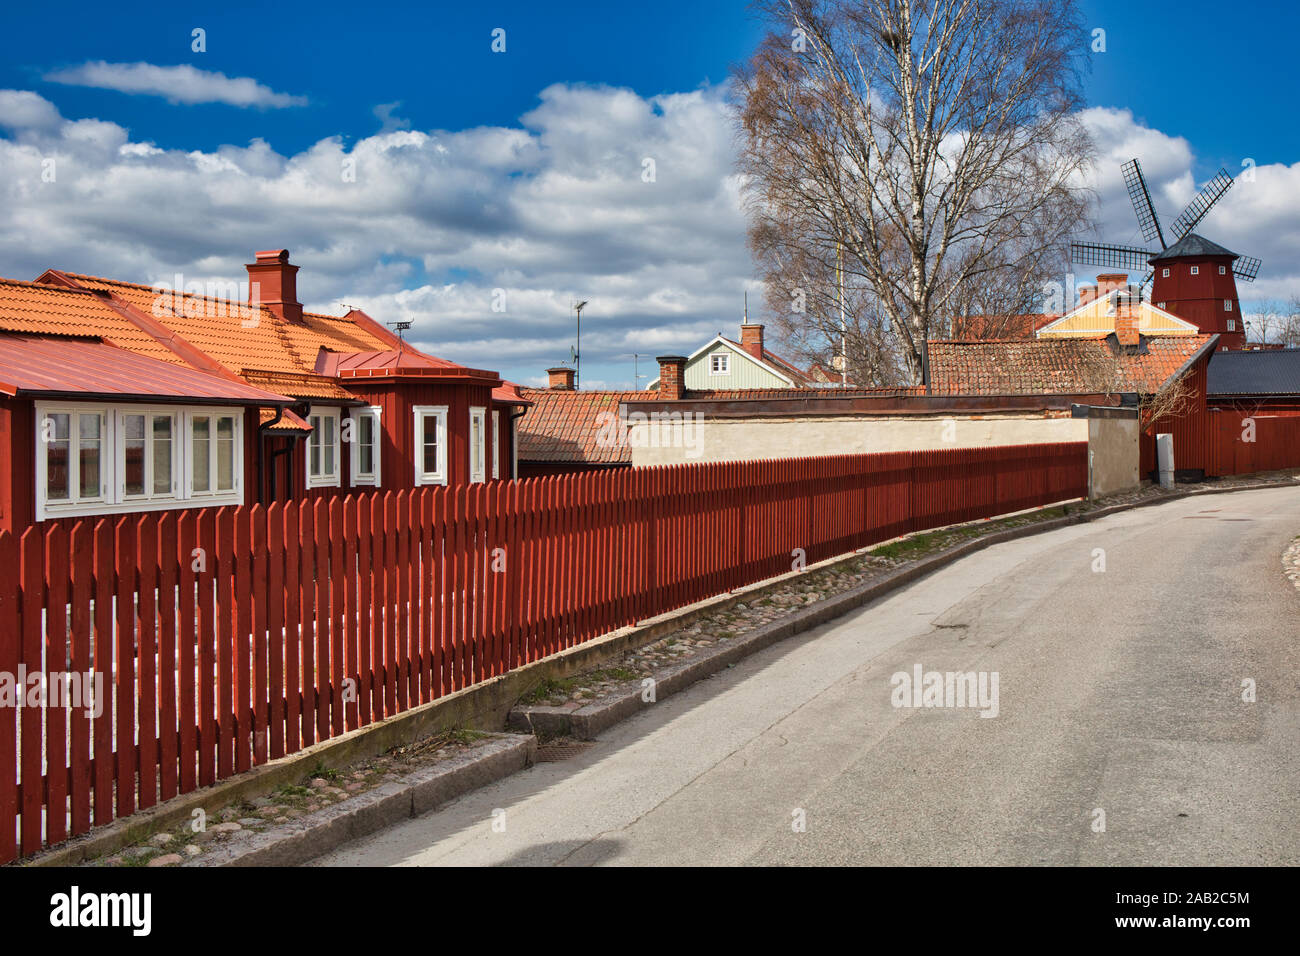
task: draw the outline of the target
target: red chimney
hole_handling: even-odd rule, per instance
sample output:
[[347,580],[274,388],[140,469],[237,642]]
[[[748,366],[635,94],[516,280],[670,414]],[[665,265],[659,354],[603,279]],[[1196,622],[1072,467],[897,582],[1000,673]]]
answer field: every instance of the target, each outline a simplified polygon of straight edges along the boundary
[[683,399],[685,390],[684,381],[684,371],[687,360],[684,356],[674,355],[658,356],[657,360],[660,366],[659,392],[661,399],[673,401]]
[[763,361],[764,343],[764,326],[760,324],[747,324],[741,324],[741,346],[749,354],[755,358]]
[[1128,282],[1128,274],[1102,274],[1097,276],[1098,286],[1098,297],[1103,297],[1115,290],[1126,290]]
[[1097,287],[1093,286],[1082,286],[1078,288],[1079,302],[1079,306],[1085,305],[1095,300],[1098,292]]
[[259,251],[255,253],[255,263],[246,265],[249,277],[249,303],[265,305],[278,317],[287,322],[302,324],[303,309],[296,296],[296,275],[298,267],[289,263],[289,251],[285,249]]
[[1134,346],[1139,344],[1138,319],[1138,299],[1134,296],[1121,292],[1117,298],[1115,318],[1117,341],[1124,346]]
[[574,390],[575,370],[567,367],[555,367],[547,370],[549,380],[548,385],[549,389]]

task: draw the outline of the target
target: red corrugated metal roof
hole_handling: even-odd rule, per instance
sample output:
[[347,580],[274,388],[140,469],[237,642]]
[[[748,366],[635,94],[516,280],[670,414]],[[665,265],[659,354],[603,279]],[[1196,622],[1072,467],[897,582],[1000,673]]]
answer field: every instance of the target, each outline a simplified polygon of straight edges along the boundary
[[9,334],[0,334],[0,391],[10,395],[29,394],[50,394],[71,397],[100,397],[183,400],[199,404],[226,403],[261,405],[281,405],[291,403],[292,399],[229,379],[148,357],[96,339]]

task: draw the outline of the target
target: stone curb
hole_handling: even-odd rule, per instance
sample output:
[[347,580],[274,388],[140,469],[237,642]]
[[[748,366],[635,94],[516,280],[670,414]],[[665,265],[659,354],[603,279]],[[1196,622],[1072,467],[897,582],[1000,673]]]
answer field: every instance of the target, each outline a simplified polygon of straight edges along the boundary
[[532,764],[537,744],[535,736],[507,735],[430,767],[426,767],[347,800],[321,810],[301,820],[215,848],[183,866],[200,867],[298,866],[346,843],[434,809],[466,793],[490,784]]
[[[710,676],[771,645],[835,619],[962,558],[993,545],[1094,520],[1128,510],[1200,495],[1300,486],[1300,481],[1259,483],[1219,489],[1197,489],[1140,501],[1123,503],[985,535],[916,561],[907,567],[825,599],[761,627],[736,640],[704,650],[689,661],[661,668],[653,673],[655,702]],[[643,700],[641,687],[634,687],[600,701],[578,707],[559,705],[516,706],[509,713],[507,729],[547,736],[567,736],[591,741],[605,730],[652,704]]]

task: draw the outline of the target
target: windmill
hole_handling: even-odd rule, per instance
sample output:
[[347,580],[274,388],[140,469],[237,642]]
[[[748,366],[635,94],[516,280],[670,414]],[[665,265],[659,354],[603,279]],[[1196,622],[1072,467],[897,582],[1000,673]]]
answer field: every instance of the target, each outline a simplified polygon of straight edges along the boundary
[[1134,158],[1122,166],[1126,186],[1145,242],[1160,245],[1155,249],[1106,243],[1076,242],[1070,244],[1070,259],[1078,264],[1146,274],[1139,287],[1139,295],[1154,278],[1151,300],[1176,316],[1196,325],[1202,332],[1221,335],[1223,348],[1244,346],[1244,329],[1241,325],[1235,279],[1254,282],[1262,260],[1234,253],[1192,232],[1235,182],[1222,168],[1195,196],[1173,223],[1168,238],[1153,205],[1138,159]]
[[[1171,250],[1149,194],[1138,159],[1134,158],[1122,167],[1125,183],[1145,241],[1149,244],[1158,241],[1160,248],[1155,250],[1114,244],[1076,242],[1070,244],[1071,260],[1077,264],[1126,270],[1134,273],[1146,270],[1146,276],[1140,286],[1144,289],[1155,273],[1149,266],[1151,258]],[[1221,170],[1200,190],[1174,222],[1171,231],[1175,246],[1186,238],[1234,183],[1225,168]],[[1246,281],[1255,281],[1261,265],[1261,259],[1242,256],[1236,258],[1232,268],[1233,274]]]

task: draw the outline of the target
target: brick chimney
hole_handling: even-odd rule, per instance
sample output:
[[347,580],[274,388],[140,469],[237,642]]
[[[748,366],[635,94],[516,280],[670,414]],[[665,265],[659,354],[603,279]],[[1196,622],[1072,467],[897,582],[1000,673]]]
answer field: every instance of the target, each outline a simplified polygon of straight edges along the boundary
[[1096,286],[1081,286],[1078,288],[1079,306],[1085,305],[1093,301],[1097,298],[1098,291]]
[[285,249],[259,251],[255,253],[255,263],[246,266],[249,278],[249,294],[250,304],[259,303],[267,307],[282,320],[297,324],[303,324],[303,309],[296,296],[296,276],[299,266],[289,264],[289,251]]
[[1123,346],[1135,346],[1139,344],[1140,338],[1137,326],[1138,322],[1138,298],[1122,291],[1117,298],[1115,317],[1116,333],[1119,344]]
[[764,342],[764,325],[747,323],[740,326],[741,336],[740,343],[743,349],[754,358],[763,360]]
[[548,385],[549,389],[574,390],[575,369],[566,367],[555,367],[547,370],[549,380]]
[[687,358],[679,355],[668,355],[656,357],[660,367],[659,390],[661,399],[673,401],[683,399],[685,390],[684,383],[684,372]]
[[1128,285],[1128,274],[1102,274],[1097,277],[1098,287],[1097,297],[1102,297],[1116,290],[1126,290]]

